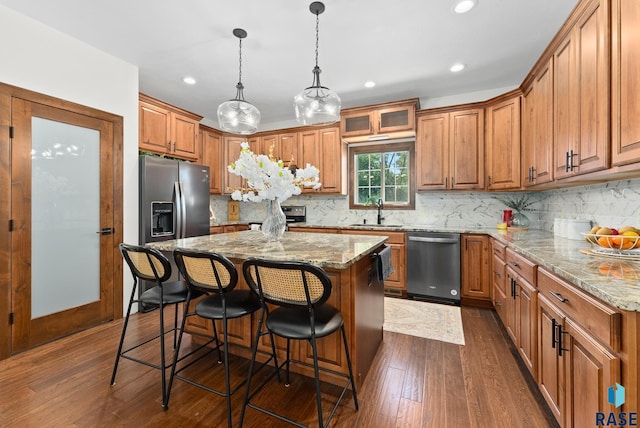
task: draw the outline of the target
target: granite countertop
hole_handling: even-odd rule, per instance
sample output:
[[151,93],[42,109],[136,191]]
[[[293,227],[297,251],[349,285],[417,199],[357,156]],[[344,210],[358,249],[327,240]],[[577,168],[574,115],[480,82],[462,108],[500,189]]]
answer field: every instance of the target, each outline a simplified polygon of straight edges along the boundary
[[298,261],[309,262],[320,266],[324,268],[345,269],[372,252],[388,239],[384,236],[374,236],[285,232],[280,241],[268,242],[260,231],[242,231],[232,233],[209,235],[150,243],[145,245],[164,251],[172,251],[177,247],[195,250],[216,252],[232,259],[246,259],[250,257],[261,257],[276,260]]
[[514,231],[500,231],[495,228],[470,228],[452,227],[446,228],[429,225],[386,225],[382,227],[375,225],[356,225],[342,226],[304,223],[296,223],[295,227],[328,228],[345,228],[359,230],[377,230],[382,235],[387,231],[411,232],[418,231],[448,232],[486,234],[493,237],[537,264],[609,304],[622,310],[640,311],[640,260],[625,259],[605,256],[584,254],[581,250],[591,248],[587,242],[554,237],[552,233],[540,230]]

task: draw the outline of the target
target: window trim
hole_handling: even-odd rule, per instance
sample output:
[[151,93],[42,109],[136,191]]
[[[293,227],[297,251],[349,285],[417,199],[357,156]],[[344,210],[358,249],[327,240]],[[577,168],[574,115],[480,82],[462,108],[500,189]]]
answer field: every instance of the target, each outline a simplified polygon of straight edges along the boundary
[[370,205],[356,204],[354,200],[356,195],[354,169],[356,155],[367,153],[378,153],[394,151],[409,151],[409,200],[408,204],[398,205],[385,204],[384,210],[415,210],[415,141],[408,142],[403,142],[380,144],[351,145],[348,150],[349,202],[349,209],[368,210],[375,210],[378,208],[374,205]]

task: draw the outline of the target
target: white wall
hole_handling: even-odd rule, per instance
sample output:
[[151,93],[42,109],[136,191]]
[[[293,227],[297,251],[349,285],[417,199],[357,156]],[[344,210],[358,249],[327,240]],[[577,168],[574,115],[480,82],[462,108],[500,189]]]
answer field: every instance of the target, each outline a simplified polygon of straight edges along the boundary
[[[25,16],[0,5],[0,39],[2,43],[2,63],[0,67],[0,82],[63,99],[124,117],[124,242],[137,243],[138,214],[137,163],[138,141],[138,68]],[[131,288],[130,273],[124,271],[124,295],[123,310],[127,303]]]

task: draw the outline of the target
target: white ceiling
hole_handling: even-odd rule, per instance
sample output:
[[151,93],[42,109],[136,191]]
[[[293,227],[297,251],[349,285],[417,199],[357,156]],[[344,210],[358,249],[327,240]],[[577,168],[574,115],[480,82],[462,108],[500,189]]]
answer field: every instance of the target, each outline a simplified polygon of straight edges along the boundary
[[[140,91],[208,118],[204,122],[215,126],[217,105],[235,96],[235,85],[238,79],[238,39],[232,35],[233,28],[240,27],[249,33],[243,43],[242,81],[245,86],[245,98],[261,110],[263,127],[293,120],[293,96],[312,83],[312,69],[315,64],[315,17],[309,10],[310,1],[272,0],[215,1],[211,0],[0,0],[2,4],[139,67]],[[416,97],[425,100],[519,85],[579,0],[479,0],[476,8],[463,16],[452,12],[454,0],[325,0],[326,11],[320,15],[319,64],[322,70],[321,81],[340,95],[344,108]],[[456,62],[466,63],[466,69],[454,75],[448,69]],[[188,75],[198,80],[196,86],[187,86],[181,80]],[[372,90],[363,86],[368,79],[378,83]]]

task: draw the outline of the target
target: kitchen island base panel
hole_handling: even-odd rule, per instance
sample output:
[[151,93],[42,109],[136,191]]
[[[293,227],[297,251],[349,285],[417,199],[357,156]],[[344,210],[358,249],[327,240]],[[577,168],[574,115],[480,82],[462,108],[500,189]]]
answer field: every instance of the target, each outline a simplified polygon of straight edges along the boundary
[[[360,386],[366,377],[383,337],[384,305],[384,289],[382,283],[378,281],[375,259],[366,256],[345,269],[325,269],[332,283],[332,293],[327,303],[339,309],[343,315],[356,384]],[[250,347],[256,331],[260,311],[249,317],[228,320],[230,352],[247,359],[251,357]],[[347,362],[339,334],[317,339],[319,363],[321,367],[341,373],[348,374]],[[312,364],[312,354],[311,347],[307,342],[292,343],[291,358]],[[211,323],[196,316],[187,320],[186,331],[197,333],[212,335],[213,331]],[[275,336],[277,358],[281,360],[285,359],[286,347],[286,340]],[[341,386],[345,383],[343,378],[323,372],[322,381]],[[295,364],[290,367],[293,372],[313,377],[313,368]],[[271,353],[271,347],[267,334],[260,339],[259,350]],[[244,279],[241,275],[237,286],[241,289],[249,289]],[[192,335],[192,342],[203,343],[205,339],[196,335]],[[242,260],[233,260],[237,270],[242,272]],[[263,362],[267,358],[263,356],[256,361]],[[197,300],[191,303],[196,305]]]

